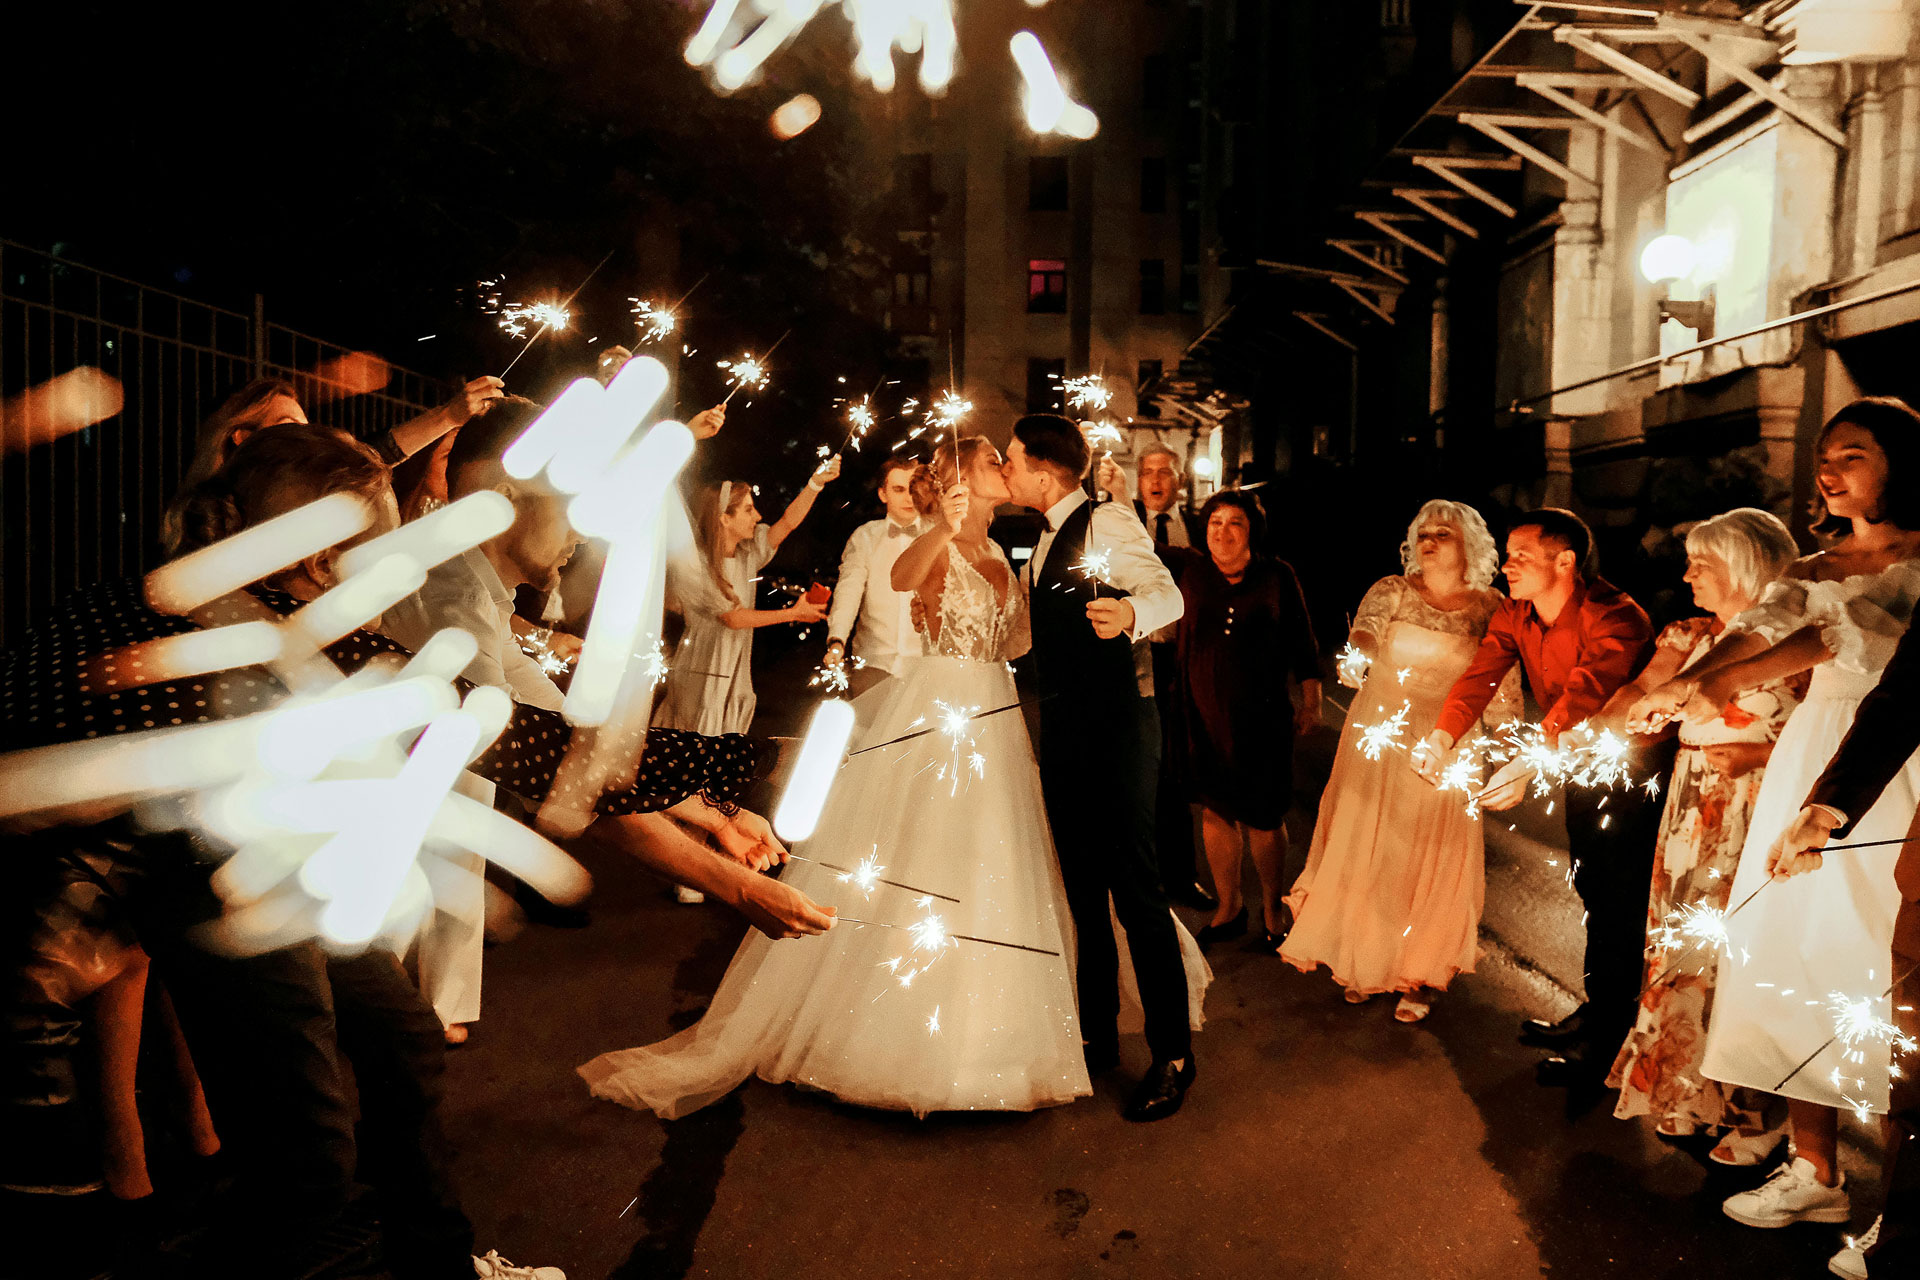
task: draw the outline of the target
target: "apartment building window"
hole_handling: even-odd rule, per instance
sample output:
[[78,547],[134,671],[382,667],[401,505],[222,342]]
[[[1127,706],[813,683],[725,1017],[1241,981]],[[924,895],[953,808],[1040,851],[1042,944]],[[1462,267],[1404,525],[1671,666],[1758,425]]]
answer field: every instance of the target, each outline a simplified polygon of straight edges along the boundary
[[[1142,359],[1137,364],[1136,390],[1142,389],[1158,382],[1163,373],[1163,361],[1159,359]],[[1160,416],[1160,407],[1157,401],[1141,398],[1137,406],[1136,413],[1141,418],[1156,418]]]
[[1139,315],[1163,315],[1166,311],[1166,262],[1162,259],[1142,259],[1139,263]]
[[1167,208],[1168,178],[1167,160],[1160,157],[1146,157],[1141,160],[1140,175],[1140,211],[1146,213],[1165,213]]
[[1026,411],[1030,413],[1045,412],[1060,412],[1062,405],[1062,393],[1061,382],[1064,377],[1065,359],[1030,358],[1027,363],[1026,396]]
[[932,184],[932,156],[926,153],[908,153],[898,157],[895,178],[895,187],[898,211],[903,227],[918,229],[931,222],[934,210],[934,198]]
[[1161,111],[1167,109],[1169,101],[1170,76],[1168,58],[1163,54],[1150,54],[1144,57],[1142,64],[1142,109],[1148,111]]
[[1399,29],[1410,28],[1413,24],[1413,0],[1380,0],[1380,26],[1386,29]]
[[1062,314],[1066,313],[1067,265],[1064,260],[1037,259],[1029,261],[1029,275],[1027,309],[1029,313]]
[[1069,208],[1069,165],[1067,157],[1041,156],[1029,158],[1029,209],[1033,211],[1063,211]]

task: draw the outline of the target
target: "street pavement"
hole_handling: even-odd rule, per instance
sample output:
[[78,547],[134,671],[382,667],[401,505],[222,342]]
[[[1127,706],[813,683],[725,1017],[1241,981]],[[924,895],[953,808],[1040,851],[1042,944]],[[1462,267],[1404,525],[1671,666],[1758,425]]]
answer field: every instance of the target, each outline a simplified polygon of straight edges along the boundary
[[[1525,813],[1490,829],[1487,926],[1481,961],[1418,1027],[1395,1024],[1387,999],[1351,1008],[1325,974],[1306,975],[1231,942],[1215,949],[1207,1026],[1197,1040],[1198,1082],[1179,1116],[1147,1127],[1125,1123],[1118,1110],[1146,1055],[1137,1037],[1125,1044],[1123,1073],[1097,1082],[1096,1097],[1036,1114],[907,1115],[872,1112],[756,1080],[709,1108],[673,1123],[591,1099],[573,1068],[601,1051],[652,1042],[693,1021],[711,995],[744,929],[723,907],[684,907],[618,850],[586,844],[580,854],[598,881],[591,926],[575,932],[536,927],[488,953],[484,1014],[468,1045],[450,1054],[447,1091],[460,1187],[485,1251],[564,1268],[573,1279],[703,1277],[1141,1277],[1818,1277],[1840,1238],[1832,1227],[1755,1231],[1724,1218],[1718,1201],[1762,1176],[1706,1163],[1703,1142],[1669,1143],[1610,1115],[1612,1095],[1584,1107],[1533,1082],[1536,1057],[1512,1038],[1521,1016],[1564,1012],[1578,952],[1578,907],[1566,889],[1549,818]],[[1292,865],[1297,868],[1334,739],[1329,729],[1302,746]],[[763,676],[763,729],[786,730],[804,708],[777,695],[801,685],[795,670]],[[1856,1148],[1847,1155],[1860,1230],[1879,1200],[1870,1163]]]

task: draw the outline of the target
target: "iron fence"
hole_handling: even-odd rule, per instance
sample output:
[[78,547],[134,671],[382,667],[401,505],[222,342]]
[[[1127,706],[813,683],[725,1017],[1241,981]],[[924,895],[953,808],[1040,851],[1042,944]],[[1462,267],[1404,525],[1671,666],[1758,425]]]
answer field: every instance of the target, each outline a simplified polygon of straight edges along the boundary
[[[26,246],[0,239],[0,506],[0,647],[18,640],[32,616],[66,594],[106,579],[142,573],[157,561],[160,518],[192,458],[197,425],[234,389],[256,376],[281,376],[293,381],[310,416],[365,438],[417,415],[448,397],[448,385],[267,321],[263,299],[256,297],[252,316],[72,263]],[[17,395],[68,371],[90,365],[119,381],[125,400],[119,414],[52,443],[29,444],[25,422],[7,411]]]

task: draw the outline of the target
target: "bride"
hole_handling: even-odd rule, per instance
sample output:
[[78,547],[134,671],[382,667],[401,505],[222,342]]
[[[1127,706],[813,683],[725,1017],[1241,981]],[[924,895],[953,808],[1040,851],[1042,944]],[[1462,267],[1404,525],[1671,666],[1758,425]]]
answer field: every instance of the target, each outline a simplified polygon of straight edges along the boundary
[[[1007,662],[1030,646],[1025,602],[1017,576],[986,532],[996,506],[1008,497],[995,447],[983,436],[941,446],[932,465],[945,519],[901,556],[894,586],[917,593],[916,623],[924,653],[860,699],[863,726],[811,838],[782,879],[835,907],[843,919],[824,937],[778,944],[756,933],[743,942],[702,1020],[655,1045],[604,1054],[579,1068],[594,1095],[673,1119],[713,1102],[751,1076],[823,1089],[856,1104],[925,1113],[941,1110],[1032,1110],[1091,1094],[1074,998],[1072,926],[1041,798],[1037,767]],[[1210,974],[1182,929],[1193,1015]]]

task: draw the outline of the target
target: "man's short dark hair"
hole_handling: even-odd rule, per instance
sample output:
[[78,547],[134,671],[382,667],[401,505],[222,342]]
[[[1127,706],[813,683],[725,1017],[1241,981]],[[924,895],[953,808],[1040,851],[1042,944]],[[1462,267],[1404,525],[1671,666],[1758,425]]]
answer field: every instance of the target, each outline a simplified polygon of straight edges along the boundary
[[1543,540],[1557,543],[1561,548],[1573,551],[1576,561],[1576,570],[1584,575],[1591,572],[1590,566],[1593,544],[1591,530],[1583,520],[1571,511],[1559,508],[1540,508],[1523,513],[1513,521],[1510,532],[1529,527],[1538,529]]
[[882,466],[877,487],[884,488],[894,472],[904,470],[910,473],[917,472],[921,463],[914,458],[901,453],[894,453],[889,456]]
[[1053,471],[1065,486],[1077,486],[1086,475],[1091,461],[1091,451],[1078,427],[1066,417],[1057,414],[1040,413],[1026,415],[1015,422],[1012,433],[1022,444],[1028,459]]
[[[446,471],[449,494],[456,497],[491,486],[501,477],[500,460],[505,451],[543,411],[538,403],[520,396],[507,396],[494,402],[487,412],[468,421],[459,428],[447,456]],[[478,465],[489,468],[486,477],[475,476],[471,485],[461,483],[463,474]]]

